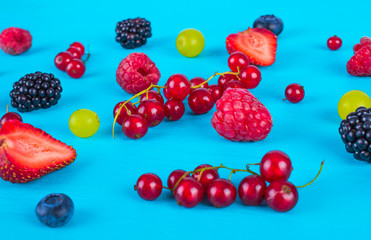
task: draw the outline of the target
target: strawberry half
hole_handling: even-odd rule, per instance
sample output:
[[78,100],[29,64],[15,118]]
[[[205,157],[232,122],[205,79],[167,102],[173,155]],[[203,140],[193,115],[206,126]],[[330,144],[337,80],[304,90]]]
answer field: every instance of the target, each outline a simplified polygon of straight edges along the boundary
[[275,58],[277,46],[277,36],[270,31],[262,28],[249,28],[249,29],[235,34],[231,34],[227,37],[226,41],[226,45],[228,53],[230,54],[236,51],[243,52],[249,59],[252,64],[263,66],[267,66],[271,65],[275,62]]
[[3,180],[15,183],[24,183],[32,181],[54,171],[62,168],[72,163],[76,157],[76,151],[71,147],[55,139],[50,135],[40,129],[35,128],[29,124],[27,124],[14,120],[9,120],[0,128],[0,175]]

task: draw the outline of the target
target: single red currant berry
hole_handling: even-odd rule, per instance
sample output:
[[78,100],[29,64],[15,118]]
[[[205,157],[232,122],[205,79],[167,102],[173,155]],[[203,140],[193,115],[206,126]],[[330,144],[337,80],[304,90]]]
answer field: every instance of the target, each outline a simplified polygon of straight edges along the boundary
[[143,117],[147,122],[149,126],[150,127],[154,127],[161,123],[165,117],[164,106],[156,100],[150,99],[151,100],[147,100],[141,101],[141,102],[138,107],[137,110],[138,115]]
[[55,65],[59,70],[66,71],[67,65],[72,61],[73,57],[71,53],[67,52],[62,52],[58,54],[57,55],[54,60]]
[[167,88],[163,88],[163,93],[164,97],[168,100],[172,98],[171,97],[168,93]]
[[230,88],[241,88],[246,89],[246,87],[241,81],[237,80],[233,80],[228,82],[224,85],[223,91],[225,91]]
[[[200,86],[198,85],[202,84],[202,85],[198,88],[208,88],[208,84],[207,82],[205,83],[204,82],[207,81],[204,78],[200,77],[196,77],[190,80],[191,86],[192,87],[196,86]],[[196,89],[192,89],[191,87],[191,92],[194,90]],[[201,83],[204,83],[204,84],[203,84]]]
[[235,52],[231,54],[228,59],[228,65],[230,69],[234,72],[238,72],[239,69],[241,72],[241,69],[249,65],[249,60],[247,56],[243,53],[241,52]]
[[181,119],[185,112],[185,107],[183,102],[178,100],[172,99],[171,99],[167,101],[164,106],[164,110],[166,118],[171,121],[176,121],[180,119]]
[[213,84],[208,87],[208,89],[211,93],[215,102],[221,98],[223,94],[223,92],[222,88],[218,85]]
[[[205,190],[207,189],[210,183],[219,178],[219,175],[217,169],[209,169],[202,171],[202,176],[201,173],[201,171],[195,172],[197,173],[192,174],[192,177],[196,180],[200,182],[204,189]],[[211,165],[207,164],[202,164],[195,168],[194,170],[199,170],[199,169],[212,167]],[[201,178],[200,177],[200,176],[201,174]]]
[[262,177],[268,182],[279,181],[283,181],[287,180],[290,176],[293,169],[290,158],[289,159],[288,155],[281,151],[277,150],[273,150],[265,154],[260,163],[260,172]]
[[122,125],[122,129],[124,134],[128,137],[132,139],[137,139],[141,138],[146,135],[146,134],[148,130],[148,124],[146,120],[140,116],[138,115],[131,115],[125,119]]
[[188,177],[181,180],[181,181],[176,188],[174,192],[174,196],[178,204],[187,208],[191,208],[194,207],[200,203],[204,195],[204,190],[201,184],[193,178],[192,177]]
[[74,57],[72,58],[81,59],[82,55],[83,55],[80,51],[80,50],[74,47],[71,47],[67,49],[67,52],[72,53],[70,54]]
[[23,119],[22,118],[18,113],[14,112],[7,112],[9,113],[4,114],[0,120],[0,128],[1,128],[3,124],[7,121],[12,120],[16,120],[22,122],[23,122]]
[[259,205],[261,204],[264,199],[264,195],[266,190],[266,183],[262,176],[255,175],[252,175],[245,177],[241,182],[238,188],[238,193],[241,200],[244,204],[252,206]]
[[71,44],[70,47],[71,48],[75,48],[79,50],[81,54],[81,56],[84,55],[85,51],[84,45],[82,43],[78,42],[75,42]]
[[167,92],[167,93],[171,98],[182,101],[188,96],[191,90],[191,84],[188,79],[184,75],[180,74],[173,74],[168,80],[166,84]]
[[336,50],[340,48],[342,44],[342,40],[338,37],[336,35],[334,36],[329,38],[327,42],[327,44],[328,48],[332,50]]
[[147,95],[147,93],[142,94],[140,100],[143,101],[148,99],[152,99],[157,101],[162,104],[164,104],[164,100],[161,94],[154,90],[149,90]]
[[286,212],[292,209],[296,204],[298,200],[298,192],[295,186],[291,183],[287,181],[279,181],[275,182],[272,182],[267,188],[265,194],[265,200],[268,206],[277,211],[282,212]]
[[[124,106],[121,110],[120,113],[117,118],[116,121],[119,125],[122,125],[125,119],[129,116],[137,113],[137,109],[135,105],[133,105],[129,100],[129,102],[125,104],[126,108]],[[124,101],[117,103],[115,107],[114,108],[113,115],[115,119],[116,114],[118,113],[119,109],[126,101],[124,99]]]
[[259,84],[262,78],[261,79],[261,74],[260,70],[256,66],[250,65],[240,70],[241,71],[239,77],[240,77],[240,81],[245,85],[247,89],[251,89],[256,88]]
[[170,190],[172,190],[175,186],[176,184],[180,179],[186,172],[187,171],[181,170],[174,170],[169,176],[167,181],[167,185]]
[[285,90],[285,95],[286,99],[292,103],[297,103],[301,101],[304,97],[305,93],[304,91],[304,87],[299,84],[295,83],[288,85],[286,89]]
[[216,207],[218,208],[222,207],[226,207],[232,204],[235,200],[237,196],[237,192],[236,188],[229,180],[225,179],[217,179],[211,183],[210,184],[206,192],[208,200]]
[[78,59],[74,59],[67,65],[66,70],[67,73],[70,77],[75,78],[80,78],[85,72],[85,66],[84,62]]
[[237,76],[232,74],[225,74],[224,76],[220,76],[218,80],[218,85],[222,88],[224,88],[224,85],[228,82],[234,80],[238,80]]
[[188,103],[191,110],[196,114],[203,114],[209,112],[213,107],[215,103],[214,99],[211,93],[211,92],[204,88],[200,88],[193,91],[192,91],[188,99]]
[[149,200],[154,200],[159,197],[162,191],[162,182],[160,178],[156,175],[152,173],[148,173],[140,176],[135,187],[134,187],[138,194],[142,199]]

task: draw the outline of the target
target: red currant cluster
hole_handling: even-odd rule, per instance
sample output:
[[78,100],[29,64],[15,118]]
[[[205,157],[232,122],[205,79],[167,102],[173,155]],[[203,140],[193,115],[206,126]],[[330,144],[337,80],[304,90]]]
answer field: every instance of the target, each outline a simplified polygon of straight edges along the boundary
[[81,59],[85,52],[85,49],[83,45],[79,42],[75,42],[70,45],[70,46],[67,50],[67,51],[59,53],[59,54],[55,57],[54,62],[56,66],[59,70],[66,71],[69,76],[73,78],[80,78],[85,72],[85,63],[88,59],[90,56],[90,54],[87,54],[87,58],[84,60]]
[[[167,182],[168,187],[164,187],[160,178],[156,175],[152,173],[143,174],[138,180],[135,189],[141,198],[148,200],[154,200],[160,196],[163,188],[170,190],[173,194],[175,199],[179,205],[189,208],[193,207],[199,204],[205,195],[211,204],[218,208],[230,206],[236,200],[238,192],[239,197],[244,204],[251,206],[260,205],[265,200],[268,206],[277,211],[284,212],[291,210],[296,204],[298,200],[298,193],[297,188],[305,187],[314,182],[319,175],[323,166],[323,161],[317,175],[312,181],[305,185],[301,186],[295,186],[287,180],[290,176],[293,169],[290,158],[285,153],[276,150],[266,153],[260,163],[254,164],[247,164],[246,169],[234,169],[221,165],[216,167],[206,164],[202,164],[192,171],[176,170],[169,175]],[[240,183],[237,189],[231,181],[231,175],[237,172],[245,172],[253,174],[244,178]],[[219,176],[218,170],[223,168],[230,171],[229,180],[221,178]],[[249,169],[249,165],[260,165],[260,175]],[[266,182],[270,183],[267,187]]]

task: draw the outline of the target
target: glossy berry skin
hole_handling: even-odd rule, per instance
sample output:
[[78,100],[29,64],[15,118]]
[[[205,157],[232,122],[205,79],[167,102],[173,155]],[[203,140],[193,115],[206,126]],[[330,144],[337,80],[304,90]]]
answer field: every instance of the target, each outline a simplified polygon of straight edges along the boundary
[[229,180],[225,179],[217,179],[211,183],[206,191],[207,197],[211,204],[213,204],[216,208],[225,207],[226,207],[230,205],[235,201],[237,196],[237,192],[236,188]]
[[81,56],[84,55],[85,51],[84,45],[82,43],[78,42],[75,42],[71,44],[70,47],[71,48],[76,48],[81,54]]
[[298,192],[295,186],[291,183],[287,181],[275,181],[277,182],[272,182],[267,188],[265,194],[265,200],[268,206],[277,211],[282,212],[286,212],[294,208],[298,200]]
[[[153,90],[149,90],[147,95],[147,93],[141,95],[141,99],[139,100],[143,101],[149,99],[152,99],[157,101],[162,104],[164,104],[164,100],[161,94],[160,95],[157,91]],[[148,98],[147,97],[148,95]]]
[[122,125],[122,129],[124,134],[128,137],[132,139],[137,139],[141,138],[145,136],[148,130],[148,124],[146,120],[140,116],[138,115],[131,115],[125,119]]
[[168,188],[173,189],[176,184],[179,180],[179,179],[187,172],[183,170],[174,170],[169,176],[167,182],[167,184]]
[[39,220],[46,225],[50,227],[59,227],[64,225],[68,223],[71,219],[74,213],[74,205],[70,197],[64,194],[58,193],[49,194],[42,199],[36,206],[36,214]]
[[240,182],[240,184],[238,188],[238,194],[242,202],[247,205],[252,206],[260,205],[264,199],[264,195],[266,190],[266,183],[262,176],[255,175],[251,175],[246,177]]
[[[195,86],[199,86],[201,84],[202,84],[200,87],[198,88],[208,88],[209,85],[207,84],[209,83],[204,83],[205,81],[207,81],[203,78],[201,77],[196,77],[190,80],[191,86],[191,87]],[[196,89],[191,88],[191,92],[195,90]]]
[[66,71],[67,65],[72,61],[73,57],[71,53],[69,52],[62,52],[58,54],[57,55],[54,60],[55,65],[59,70]]
[[196,114],[203,114],[209,112],[213,107],[215,103],[214,99],[210,91],[204,88],[200,88],[193,91],[192,91],[190,95],[189,94],[188,102],[190,109]]
[[254,21],[253,26],[255,28],[263,28],[269,30],[274,34],[278,36],[282,31],[283,29],[283,23],[281,19],[273,15],[265,15],[260,17]]
[[241,71],[239,77],[240,77],[240,81],[245,85],[247,89],[251,89],[256,88],[259,84],[262,78],[261,79],[261,74],[260,69],[255,66],[251,65],[241,69]]
[[164,106],[156,100],[152,99],[148,100],[145,100],[140,103],[137,109],[137,113],[138,115],[143,117],[147,122],[149,127],[154,127],[161,123],[165,117]]
[[77,59],[81,59],[82,55],[79,49],[78,49],[74,47],[71,47],[67,49],[66,52],[72,53],[70,54],[74,57],[73,58]]
[[172,98],[169,94],[166,88],[163,88],[163,93],[164,97],[168,100]]
[[204,194],[204,190],[201,184],[193,178],[191,177],[186,177],[180,182],[174,191],[174,196],[179,206],[180,205],[184,207],[189,208],[190,208],[194,207],[200,203],[203,198]]
[[178,100],[172,99],[171,99],[167,101],[164,106],[164,112],[167,119],[171,121],[176,121],[182,118],[185,112],[185,107],[183,102]]
[[18,113],[14,112],[7,112],[9,113],[4,114],[0,120],[0,128],[1,128],[3,124],[7,121],[12,120],[16,120],[22,122],[23,122],[23,119],[22,118]]
[[211,93],[215,102],[221,98],[223,94],[223,90],[219,85],[213,84],[209,86],[208,89]]
[[[219,178],[219,175],[217,170],[215,169],[207,169],[209,170],[205,170],[202,172],[201,179],[200,176],[201,172],[197,172],[193,174],[192,175],[193,178],[201,183],[205,191],[206,191],[209,185],[215,180]],[[201,169],[204,168],[212,167],[211,165],[207,164],[202,164],[195,168],[195,170]]]
[[237,80],[233,80],[228,82],[224,85],[223,91],[225,91],[230,88],[237,88],[246,89],[246,87],[241,81]]
[[288,85],[286,89],[285,90],[285,95],[286,99],[292,103],[297,103],[303,100],[305,94],[304,87],[299,84],[295,83]]
[[79,59],[74,59],[67,65],[66,70],[67,74],[71,77],[74,78],[78,78],[82,77],[85,72],[85,66],[84,62]]
[[135,185],[135,189],[140,197],[145,200],[151,201],[157,199],[160,195],[162,191],[162,182],[160,178],[156,175],[152,173],[148,173],[140,176],[138,180],[137,179],[137,184]]
[[336,35],[334,36],[329,38],[327,42],[327,45],[329,49],[334,50],[338,50],[342,45],[342,40],[338,37]]
[[182,101],[188,96],[191,90],[191,84],[188,79],[184,75],[180,74],[173,74],[168,80],[166,84],[167,92],[168,96],[171,98]]
[[[125,104],[126,108],[124,106],[121,110],[120,113],[117,118],[116,121],[119,125],[122,125],[125,119],[131,115],[136,114],[137,114],[137,109],[135,105],[134,105],[130,102],[129,102]],[[113,114],[114,119],[115,117],[118,112],[118,111],[122,104],[123,104],[127,101],[124,100],[124,101],[117,103],[115,107],[114,106]],[[129,114],[128,112],[129,110]]]
[[273,150],[265,154],[260,164],[260,172],[265,181],[270,182],[270,183],[274,181],[283,181],[287,180],[290,176],[293,169],[290,158],[289,159],[288,155],[281,151],[277,150]]
[[249,60],[247,56],[244,53],[240,52],[235,52],[231,54],[228,59],[228,65],[232,72],[238,72],[238,70],[240,70],[248,66],[249,64]]
[[238,80],[237,76],[232,74],[225,74],[224,76],[220,76],[218,80],[218,85],[222,88],[224,88],[224,85],[228,82],[234,80]]

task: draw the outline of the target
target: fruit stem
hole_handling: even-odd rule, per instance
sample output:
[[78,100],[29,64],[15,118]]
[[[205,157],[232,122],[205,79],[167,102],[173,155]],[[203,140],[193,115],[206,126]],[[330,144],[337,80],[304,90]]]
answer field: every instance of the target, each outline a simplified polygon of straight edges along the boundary
[[172,190],[170,188],[163,186],[162,187],[163,189]]
[[9,110],[9,106],[8,104],[6,110],[8,111],[6,113],[10,113],[9,112],[8,108]]
[[321,164],[321,166],[317,174],[313,180],[306,184],[301,186],[296,186],[296,188],[302,188],[306,187],[310,185],[317,179],[321,172],[324,164],[324,161],[322,161]]
[[210,77],[205,81],[200,84],[195,86],[191,86],[192,90],[193,89],[201,88],[202,86],[203,85],[210,81],[213,78],[217,76],[224,76],[225,74],[229,74],[238,76],[240,72],[238,69],[238,72],[234,72],[228,71],[223,73],[219,73],[217,72]]

